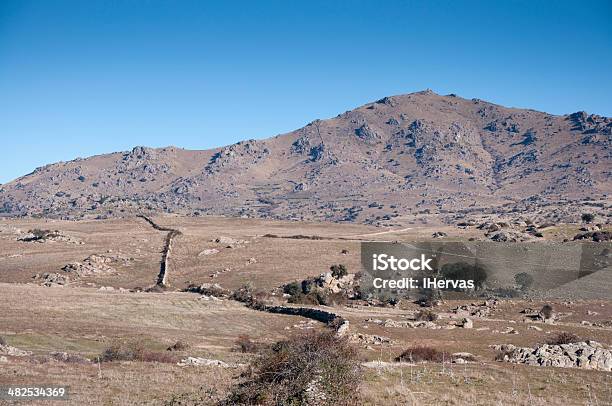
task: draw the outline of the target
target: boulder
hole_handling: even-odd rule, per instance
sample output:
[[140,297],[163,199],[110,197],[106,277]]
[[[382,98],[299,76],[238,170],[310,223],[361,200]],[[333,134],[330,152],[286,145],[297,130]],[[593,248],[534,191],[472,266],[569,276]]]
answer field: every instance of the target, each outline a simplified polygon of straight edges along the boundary
[[527,347],[517,347],[511,344],[498,345],[492,347],[500,352],[499,359],[506,362],[527,364],[528,365],[591,369],[605,371],[612,371],[612,352],[599,343],[591,340],[583,342],[555,345],[543,344],[533,348]]
[[473,328],[473,322],[471,319],[467,318],[463,318],[460,322],[459,324],[462,328],[466,328],[469,329]]

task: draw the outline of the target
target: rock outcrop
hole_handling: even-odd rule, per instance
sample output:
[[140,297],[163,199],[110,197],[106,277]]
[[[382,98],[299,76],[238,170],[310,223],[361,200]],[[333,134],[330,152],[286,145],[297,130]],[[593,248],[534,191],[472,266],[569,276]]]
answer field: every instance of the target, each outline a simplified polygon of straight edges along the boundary
[[612,371],[612,351],[599,343],[591,340],[582,342],[557,345],[542,344],[534,348],[526,347],[518,347],[511,344],[507,344],[494,346],[500,353],[499,359],[508,362],[525,364],[530,365],[572,368],[592,369],[604,371]]

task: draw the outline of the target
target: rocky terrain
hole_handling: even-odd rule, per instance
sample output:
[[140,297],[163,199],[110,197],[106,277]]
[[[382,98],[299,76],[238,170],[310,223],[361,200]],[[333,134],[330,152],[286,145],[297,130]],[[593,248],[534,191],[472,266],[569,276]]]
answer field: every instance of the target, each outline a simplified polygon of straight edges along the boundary
[[461,219],[476,215],[526,214],[539,221],[578,223],[581,212],[587,210],[605,218],[610,214],[612,119],[582,112],[557,116],[531,110],[508,108],[476,99],[468,100],[452,95],[440,96],[428,90],[406,95],[387,97],[326,120],[316,120],[298,130],[263,140],[250,140],[212,150],[194,151],[173,147],[157,149],[138,147],[128,152],[119,152],[47,165],[0,187],[0,216],[32,215],[67,219],[121,217],[138,212],[165,212],[192,215],[212,214],[293,220],[320,220],[389,226],[429,222],[455,223]]

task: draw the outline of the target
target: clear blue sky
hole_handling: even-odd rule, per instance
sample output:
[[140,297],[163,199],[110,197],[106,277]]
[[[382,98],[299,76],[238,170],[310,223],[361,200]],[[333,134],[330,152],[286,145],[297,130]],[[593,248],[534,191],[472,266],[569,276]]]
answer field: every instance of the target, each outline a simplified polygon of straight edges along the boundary
[[315,118],[327,118],[380,97],[430,88],[439,93],[455,93],[468,98],[476,97],[515,107],[527,107],[559,114],[583,110],[612,117],[612,2],[518,1],[401,1],[190,1],[0,0],[0,183],[24,174],[45,163],[131,148],[135,145],[161,146],[172,145],[198,150],[232,143],[241,139],[266,137],[301,127]]

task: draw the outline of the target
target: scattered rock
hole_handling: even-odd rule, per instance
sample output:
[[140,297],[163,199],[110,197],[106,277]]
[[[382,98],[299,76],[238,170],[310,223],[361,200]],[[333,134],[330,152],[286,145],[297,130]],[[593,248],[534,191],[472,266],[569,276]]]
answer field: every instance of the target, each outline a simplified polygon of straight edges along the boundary
[[62,267],[62,271],[70,273],[80,277],[83,276],[87,276],[99,274],[114,274],[118,272],[111,264],[116,265],[120,264],[127,266],[132,259],[118,254],[92,254],[81,262],[76,262],[68,264]]
[[463,318],[460,322],[459,325],[460,327],[469,329],[473,328],[473,322],[471,319],[467,318]]
[[600,343],[590,340],[584,342],[556,345],[543,344],[534,348],[524,347],[517,347],[511,344],[499,345],[492,347],[501,352],[499,359],[508,362],[525,364],[530,365],[572,368],[592,369],[606,371],[612,371],[612,351],[603,347]]
[[70,279],[67,275],[63,275],[58,273],[43,273],[41,274],[37,274],[32,278],[36,281],[40,281],[39,282],[41,286],[52,287],[62,287],[70,283]]
[[32,352],[19,349],[15,347],[13,347],[9,345],[0,345],[0,354],[3,355],[18,357],[28,356],[32,354]]
[[343,320],[336,330],[336,336],[338,337],[342,337],[347,334],[350,327],[350,322],[347,320]]
[[376,335],[372,335],[361,333],[355,333],[350,336],[351,341],[366,345],[380,345],[391,344],[394,342],[390,338],[382,336]]
[[192,366],[196,367],[205,366],[212,366],[224,368],[235,368],[243,366],[243,364],[232,363],[228,363],[218,360],[209,359],[196,357],[189,357],[184,359],[177,363],[177,365],[182,366]]
[[377,324],[390,328],[418,328],[437,329],[441,329],[442,327],[430,321],[410,321],[406,320],[402,321],[397,321],[390,319],[385,320],[373,319],[367,319],[366,322]]
[[66,242],[76,244],[83,244],[83,242],[77,239],[70,236],[64,234],[58,230],[48,230],[34,229],[27,231],[29,232],[18,237],[16,241],[27,242],[35,242],[39,243],[52,242]]
[[91,362],[90,360],[81,356],[77,354],[72,354],[64,352],[52,352],[48,355],[54,360],[67,363],[87,363]]
[[612,232],[608,231],[594,231],[592,232],[583,232],[578,234],[573,237],[573,240],[591,240],[595,242],[605,242],[612,241]]
[[202,251],[198,254],[198,258],[200,256],[205,256],[217,254],[220,251],[217,249],[212,248],[214,249],[206,249]]

